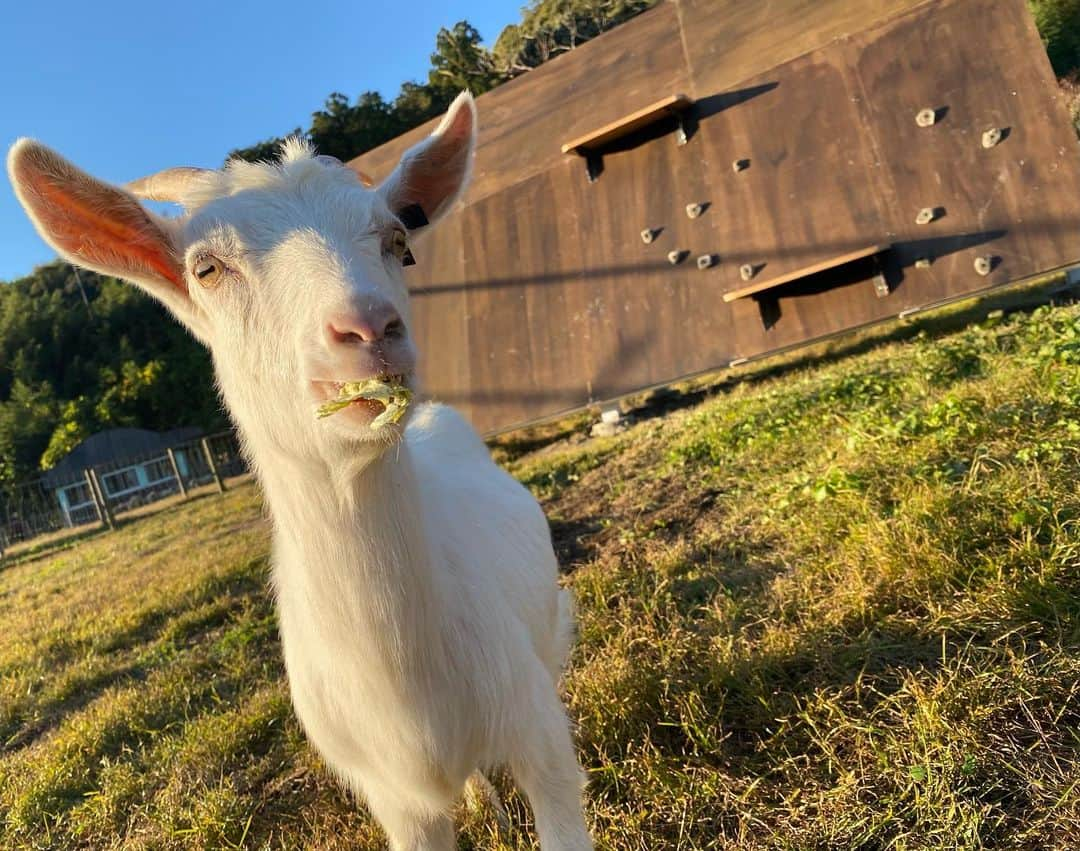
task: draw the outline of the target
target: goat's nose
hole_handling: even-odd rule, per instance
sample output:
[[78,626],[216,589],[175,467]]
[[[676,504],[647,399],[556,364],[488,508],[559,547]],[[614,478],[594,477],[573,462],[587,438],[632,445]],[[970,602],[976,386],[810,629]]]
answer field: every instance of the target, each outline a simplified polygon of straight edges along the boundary
[[328,339],[332,343],[347,344],[376,342],[385,338],[395,336],[403,331],[403,323],[396,309],[388,303],[381,303],[363,310],[336,313],[328,317],[326,329]]

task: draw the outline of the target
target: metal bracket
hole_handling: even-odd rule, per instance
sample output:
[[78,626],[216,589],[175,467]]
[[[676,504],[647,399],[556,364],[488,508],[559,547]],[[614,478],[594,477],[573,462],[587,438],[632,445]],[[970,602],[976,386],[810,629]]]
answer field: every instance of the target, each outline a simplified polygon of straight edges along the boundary
[[879,256],[875,255],[873,259],[875,274],[872,280],[876,296],[879,298],[887,297],[891,291],[883,269],[880,260]]
[[686,145],[688,141],[688,136],[686,128],[684,115],[682,111],[681,111],[676,114],[677,126],[675,135],[677,145],[682,146]]
[[588,183],[594,183],[598,179],[603,170],[602,159],[602,155],[592,152],[588,152],[584,154]]

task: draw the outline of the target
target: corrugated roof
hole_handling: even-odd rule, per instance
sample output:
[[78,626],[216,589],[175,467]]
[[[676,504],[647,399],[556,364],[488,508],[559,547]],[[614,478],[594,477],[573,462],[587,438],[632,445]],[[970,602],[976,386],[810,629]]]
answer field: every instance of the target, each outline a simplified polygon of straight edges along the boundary
[[204,431],[198,427],[188,426],[161,432],[135,428],[115,428],[97,433],[85,439],[42,477],[43,484],[49,488],[57,488],[84,479],[84,468],[119,462],[129,458],[133,461],[173,445],[199,437]]

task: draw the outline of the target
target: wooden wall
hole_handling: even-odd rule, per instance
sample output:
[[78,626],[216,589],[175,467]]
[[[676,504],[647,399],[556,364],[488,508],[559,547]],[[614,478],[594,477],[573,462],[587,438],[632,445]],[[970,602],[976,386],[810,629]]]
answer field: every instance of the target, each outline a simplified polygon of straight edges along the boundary
[[[611,32],[479,98],[481,134],[473,183],[459,208],[413,248],[419,264],[410,271],[424,382],[431,395],[460,406],[480,430],[497,430],[899,314],[902,310],[973,292],[1080,260],[1080,150],[1024,0],[778,0],[769,4],[724,0],[670,0]],[[688,144],[677,146],[672,120],[635,134],[606,150],[599,179],[589,184],[581,157],[561,154],[560,145],[675,92],[694,97]],[[890,293],[880,298],[869,280],[877,270],[869,260],[727,304],[722,295],[743,286],[739,266],[752,263],[761,281],[879,242],[895,246],[881,258]],[[434,121],[359,158],[356,163],[379,180],[390,172],[403,150],[431,132]],[[981,134],[991,126],[1006,129],[1002,143],[983,149]],[[921,207],[940,208],[944,214],[927,226],[914,223]],[[930,128],[916,126],[915,113],[934,108],[940,119]],[[692,262],[698,254],[715,254],[720,262],[703,272]],[[975,274],[977,256],[994,257],[990,276]],[[689,202],[707,205],[703,216],[690,220],[683,210]],[[673,267],[665,255],[674,248],[690,252],[687,260]],[[649,246],[638,236],[645,227],[661,230]],[[749,160],[749,168],[733,171],[734,160]]]

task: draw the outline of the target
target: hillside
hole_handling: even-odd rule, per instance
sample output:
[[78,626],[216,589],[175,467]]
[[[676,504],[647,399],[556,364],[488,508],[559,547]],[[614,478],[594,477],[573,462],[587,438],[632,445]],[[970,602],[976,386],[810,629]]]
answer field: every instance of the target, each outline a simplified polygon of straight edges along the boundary
[[[1080,825],[1080,531],[1080,306],[993,317],[958,333],[883,344],[846,359],[717,388],[697,406],[650,419],[613,438],[586,440],[576,434],[544,448],[504,440],[497,453],[544,501],[565,569],[580,603],[580,640],[565,685],[590,781],[589,811],[601,849],[1072,848]],[[378,831],[333,784],[306,744],[289,707],[266,578],[267,528],[257,491],[249,485],[165,509],[120,529],[13,559],[0,572],[0,848],[378,848]],[[489,819],[465,813],[461,848],[494,848]],[[500,779],[514,823],[527,824],[527,811]]]
[[52,466],[86,437],[110,427],[134,426],[162,431],[190,424],[211,432],[227,424],[216,394],[209,354],[157,303],[132,286],[58,261],[38,267],[30,276],[0,285],[0,437],[0,503],[11,485]]

